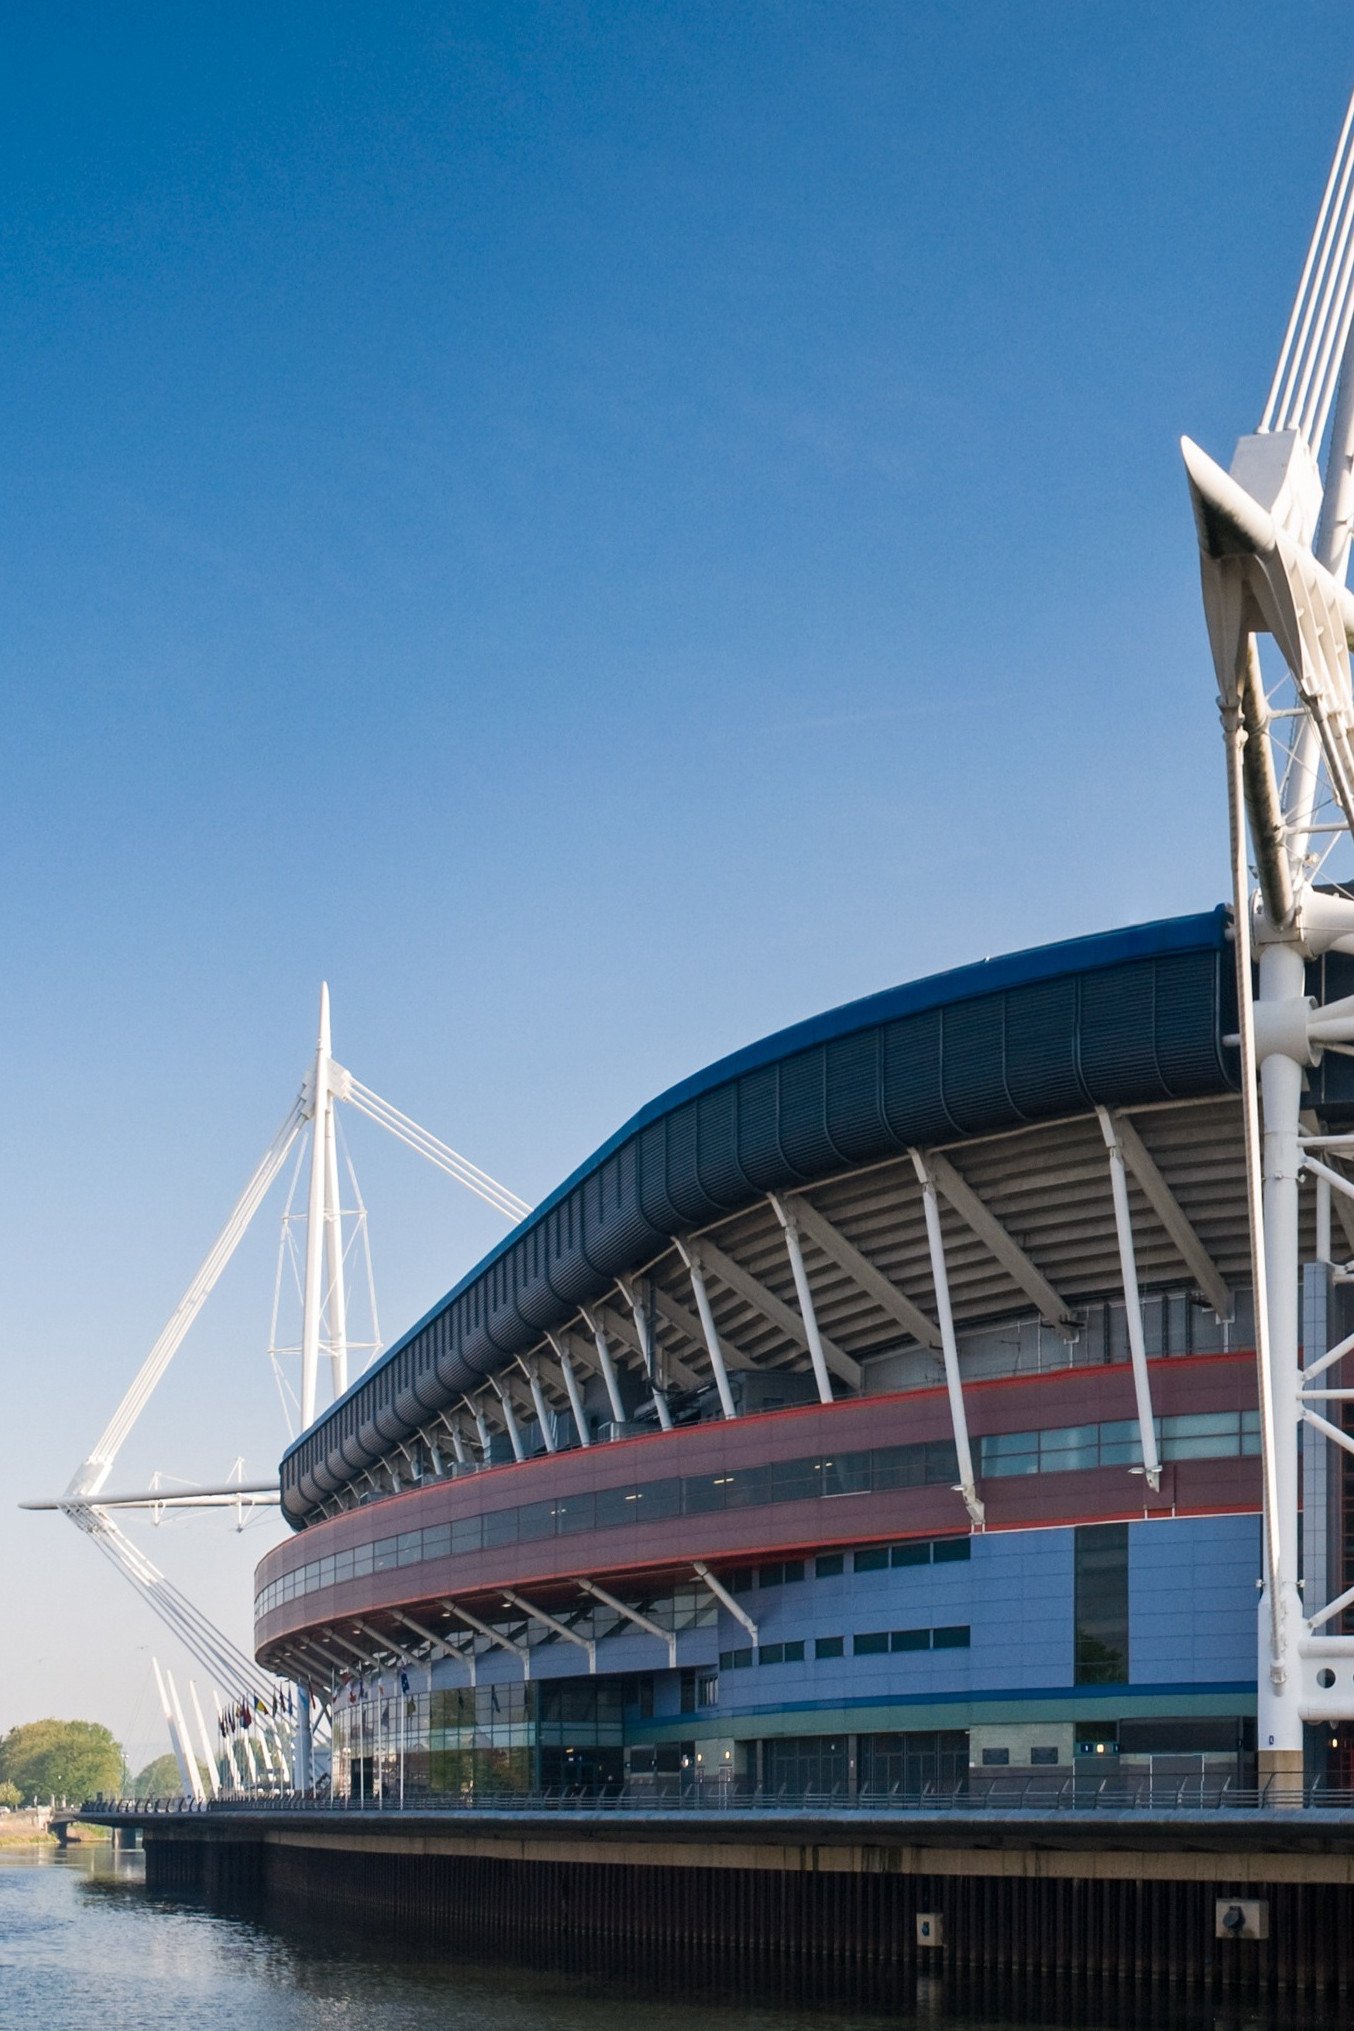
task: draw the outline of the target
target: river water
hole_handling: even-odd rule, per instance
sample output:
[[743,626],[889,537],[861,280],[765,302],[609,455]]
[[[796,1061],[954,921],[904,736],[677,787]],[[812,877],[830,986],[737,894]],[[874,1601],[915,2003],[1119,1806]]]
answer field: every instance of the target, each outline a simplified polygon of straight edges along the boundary
[[[957,2008],[936,1981],[922,1981],[903,2009],[886,2014],[843,2005],[797,2008],[693,1996],[685,1987],[645,1988],[596,1977],[462,1961],[426,1965],[383,1959],[372,1945],[222,1915],[195,1905],[147,1897],[142,1857],[93,1842],[69,1850],[0,1849],[0,2031],[635,2031],[642,2012],[642,2031],[881,2031],[884,2025],[927,2031],[996,2031],[996,2027]],[[1212,2031],[1274,2031],[1270,2021],[1250,2012],[1238,2020],[1209,2014],[1191,2021]],[[1084,2005],[1053,2012],[1060,2023],[1090,2028],[1118,2012]],[[1008,2015],[999,2031],[1043,2031],[1052,2019],[1043,2012]],[[1148,2021],[1158,2031],[1165,2020],[1154,2011]]]

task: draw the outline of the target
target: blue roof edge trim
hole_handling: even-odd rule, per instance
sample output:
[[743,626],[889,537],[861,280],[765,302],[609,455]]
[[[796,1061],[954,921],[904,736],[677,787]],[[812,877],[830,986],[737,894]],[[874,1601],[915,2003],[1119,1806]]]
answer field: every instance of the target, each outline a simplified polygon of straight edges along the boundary
[[1231,906],[1217,905],[1212,910],[1079,937],[968,964],[868,995],[790,1025],[723,1057],[665,1090],[630,1117],[372,1363],[282,1454],[284,1465],[317,1427],[324,1424],[450,1304],[493,1266],[532,1224],[545,1216],[615,1151],[656,1120],[694,1098],[798,1052],[881,1023],[1072,974],[1082,974],[1134,960],[1165,957],[1178,952],[1227,949]]

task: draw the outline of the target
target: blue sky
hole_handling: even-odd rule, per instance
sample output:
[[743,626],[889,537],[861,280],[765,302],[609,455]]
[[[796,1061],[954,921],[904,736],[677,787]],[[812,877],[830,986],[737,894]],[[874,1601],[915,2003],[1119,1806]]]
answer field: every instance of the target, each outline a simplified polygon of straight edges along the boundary
[[[195,1265],[296,1087],[328,976],[340,1058],[529,1198],[539,1197],[643,1100],[713,1057],[827,1004],[983,954],[1216,902],[1227,884],[1220,759],[1177,436],[1186,429],[1221,457],[1258,416],[1354,67],[1347,11],[1334,5],[747,4],[583,5],[43,9],[9,23],[0,75],[0,447],[8,512],[0,568],[5,700],[0,1020],[6,1076],[3,1475],[15,1495],[64,1485]],[[25,1633],[0,1687],[0,1726],[52,1709],[91,1714],[157,1751],[147,1689],[155,1629],[63,1523],[0,1511],[5,1620]],[[126,1476],[267,1468],[286,1436],[264,1359],[276,1227],[270,1210],[126,1457]],[[495,1218],[358,1124],[350,1138],[369,1204],[386,1333],[394,1335],[499,1236]],[[239,1544],[202,1522],[167,1528],[150,1548],[243,1637],[258,1530]]]

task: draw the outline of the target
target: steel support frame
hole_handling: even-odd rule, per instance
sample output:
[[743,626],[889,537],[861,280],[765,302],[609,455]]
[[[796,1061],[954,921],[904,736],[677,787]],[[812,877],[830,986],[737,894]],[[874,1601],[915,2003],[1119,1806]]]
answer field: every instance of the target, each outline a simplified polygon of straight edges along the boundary
[[950,1297],[948,1274],[935,1179],[928,1156],[915,1147],[909,1153],[921,1191],[953,1437],[960,1475],[958,1487],[972,1522],[980,1530],[985,1524],[985,1507],[977,1490]]
[[621,1601],[592,1579],[580,1578],[577,1582],[580,1588],[615,1613],[664,1643],[667,1649],[670,1669],[677,1669],[677,1643],[675,1631],[667,1631],[639,1610]]
[[1142,1470],[1152,1491],[1160,1491],[1161,1467],[1148,1368],[1125,1157],[1116,1123],[1106,1108],[1098,1105],[1096,1111],[1107,1151],[1137,1415],[1142,1455]]

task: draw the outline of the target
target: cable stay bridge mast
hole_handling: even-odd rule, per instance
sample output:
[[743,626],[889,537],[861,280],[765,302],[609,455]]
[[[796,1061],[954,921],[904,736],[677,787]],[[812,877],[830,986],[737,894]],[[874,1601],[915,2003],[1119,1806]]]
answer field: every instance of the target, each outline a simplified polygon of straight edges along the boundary
[[[302,1431],[316,1418],[322,1371],[327,1367],[330,1396],[336,1401],[349,1387],[350,1355],[380,1352],[365,1210],[340,1134],[337,1103],[346,1103],[515,1223],[531,1210],[527,1203],[357,1079],[332,1055],[329,989],[322,986],[315,1056],[299,1092],[208,1252],[98,1439],[60,1496],[22,1504],[23,1508],[61,1511],[136,1590],[206,1674],[217,1724],[215,1746],[193,1681],[186,1708],[171,1673],[153,1663],[158,1696],[186,1795],[205,1797],[198,1748],[205,1756],[206,1786],[215,1791],[218,1759],[243,1789],[293,1782],[303,1790],[313,1783],[312,1718],[308,1688],[282,1689],[155,1565],[120,1525],[115,1511],[136,1511],[227,1510],[241,1528],[248,1514],[279,1502],[278,1481],[246,1482],[241,1471],[217,1485],[180,1486],[155,1475],[149,1487],[117,1492],[108,1485],[121,1451],[294,1150],[298,1153],[284,1216],[268,1353],[288,1408],[280,1354],[300,1353],[299,1393],[292,1398]],[[295,1253],[293,1199],[302,1172],[308,1176],[303,1259],[297,1266],[301,1305],[300,1348],[278,1347],[278,1322],[285,1257]],[[374,1338],[358,1343],[349,1336],[348,1284],[355,1252],[363,1261]],[[341,1203],[341,1156],[353,1204]]]
[[[1259,1626],[1258,1754],[1261,1783],[1301,1784],[1305,1726],[1354,1720],[1354,1596],[1325,1546],[1327,1505],[1313,1503],[1331,1447],[1354,1453],[1354,1435],[1342,1407],[1354,1399],[1347,1289],[1353,1281],[1354,1132],[1322,1132],[1303,1090],[1325,1055],[1354,1055],[1354,994],[1321,1001],[1310,987],[1325,978],[1327,955],[1354,955],[1354,889],[1327,866],[1354,831],[1354,695],[1351,691],[1354,597],[1346,586],[1354,508],[1354,99],[1350,99],[1260,425],[1240,440],[1227,472],[1188,438],[1181,440],[1198,533],[1204,609],[1216,675],[1227,767],[1240,1059],[1260,1404],[1264,1557]],[[1316,1263],[1302,1263],[1303,1193],[1315,1196]],[[1308,1481],[1307,1530],[1300,1533],[1304,1463]]]

